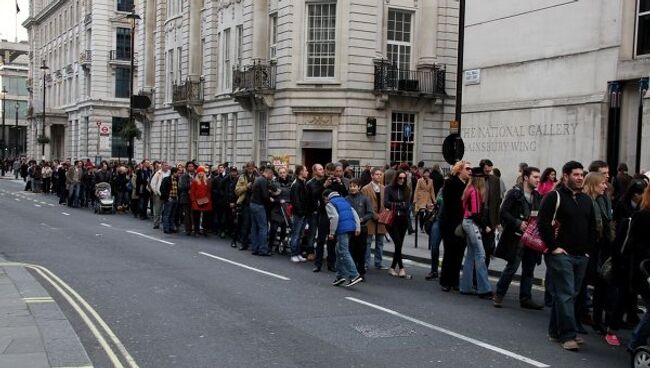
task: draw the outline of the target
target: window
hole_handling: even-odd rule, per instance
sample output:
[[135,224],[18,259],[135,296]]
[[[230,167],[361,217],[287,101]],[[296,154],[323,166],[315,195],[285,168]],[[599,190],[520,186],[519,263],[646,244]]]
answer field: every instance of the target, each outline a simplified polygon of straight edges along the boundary
[[243,25],[239,25],[236,27],[237,37],[236,48],[237,64],[239,66],[241,66],[242,61],[243,49]]
[[307,72],[306,74],[308,78],[334,78],[336,49],[335,48],[335,37],[336,3],[316,3],[314,4],[308,4],[307,29],[307,64]]
[[182,10],[182,1],[180,0],[168,0],[167,5],[167,17],[168,19],[175,16],[180,14]]
[[636,36],[636,55],[646,55],[650,54],[650,0],[638,0],[638,16]]
[[270,19],[269,26],[270,24],[269,34],[269,60],[276,60],[277,50],[277,39],[278,23],[278,19],[277,14],[270,15]]
[[126,67],[119,67],[115,69],[115,97],[122,98],[128,98],[129,96],[130,68]]
[[268,133],[267,124],[267,111],[262,110],[256,112],[256,129],[257,151],[257,162],[260,162],[268,160],[268,138],[267,131]]
[[131,56],[131,30],[128,28],[116,28],[116,51],[115,56],[117,60],[130,60]]
[[411,57],[411,23],[412,13],[390,9],[388,14],[387,35],[387,55],[388,59],[398,70],[400,74],[399,79],[408,79],[408,70],[410,69]]
[[193,119],[188,119],[188,123],[190,131],[190,139],[189,156],[192,160],[199,157],[199,134],[200,124],[199,120]]
[[391,132],[390,153],[390,162],[413,162],[414,158],[415,114],[412,113],[392,112]]
[[128,118],[113,117],[112,120],[111,156],[115,158],[119,158],[128,157],[128,149],[126,140],[122,137],[121,132],[124,127],[128,122]]
[[8,95],[29,96],[29,92],[27,90],[26,79],[25,77],[7,76],[2,76],[2,86],[6,88]]
[[167,70],[166,91],[167,101],[172,101],[172,87],[175,83],[174,78],[174,50],[168,50],[167,59]]
[[223,82],[223,89],[226,90],[230,88],[231,74],[232,73],[231,68],[230,42],[230,29],[225,29],[223,33],[223,44],[222,42],[223,48],[223,74],[222,78]]
[[131,12],[133,8],[134,4],[134,1],[132,0],[117,0],[117,9],[118,11]]
[[175,83],[180,84],[182,80],[182,49],[181,47],[177,47],[176,52],[176,66]]

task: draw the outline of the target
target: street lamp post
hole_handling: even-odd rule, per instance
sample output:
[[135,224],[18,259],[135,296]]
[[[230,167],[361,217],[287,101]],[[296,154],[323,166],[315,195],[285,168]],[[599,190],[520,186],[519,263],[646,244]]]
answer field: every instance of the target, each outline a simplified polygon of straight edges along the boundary
[[639,80],[639,99],[638,116],[637,127],[635,167],[635,173],[640,173],[641,169],[641,154],[642,136],[643,118],[644,98],[649,88],[649,79],[650,78],[646,77]]
[[[131,12],[127,17],[131,23],[130,48],[130,70],[129,93],[129,129],[135,126],[133,111],[133,103],[132,99],[134,87],[134,61],[135,33],[136,21],[141,19],[141,17],[135,13],[135,5],[133,5]],[[133,145],[135,140],[130,136],[127,145],[128,162],[131,164],[134,149]]]
[[[46,64],[44,59],[40,68],[43,72],[43,90],[42,95],[43,93],[42,100],[43,100],[42,107],[43,108],[42,113],[42,134],[44,137],[45,131],[45,120],[46,98],[46,73],[49,68]],[[45,144],[43,140],[42,147],[42,159],[45,160]],[[36,137],[38,140],[38,123],[36,123]]]
[[0,93],[2,96],[2,134],[0,140],[0,149],[2,150],[0,166],[0,175],[5,176],[5,129],[6,107],[6,96],[8,92],[3,85],[2,91]]
[[19,114],[18,112],[20,107],[20,103],[16,100],[15,107],[15,146],[14,159],[18,159],[19,153],[19,148],[18,150],[19,142],[18,144],[19,135],[18,120]]

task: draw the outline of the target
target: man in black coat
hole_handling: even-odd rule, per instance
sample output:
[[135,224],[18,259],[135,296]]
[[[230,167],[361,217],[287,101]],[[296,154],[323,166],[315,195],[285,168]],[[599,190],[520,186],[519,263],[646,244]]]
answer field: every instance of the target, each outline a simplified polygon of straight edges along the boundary
[[464,212],[462,202],[462,195],[471,172],[471,166],[469,162],[463,161],[459,161],[452,169],[452,174],[450,178],[445,181],[443,193],[443,208],[441,216],[442,221],[440,227],[444,242],[444,252],[440,278],[440,283],[443,291],[449,292],[452,288],[458,289],[460,271],[466,245],[465,239],[457,237],[454,233],[457,226],[461,224],[464,216]]
[[522,172],[523,180],[522,185],[516,185],[507,193],[500,210],[500,218],[503,230],[495,255],[502,258],[508,262],[502,273],[497,285],[496,292],[493,302],[495,307],[500,308],[514,275],[521,264],[522,268],[519,297],[521,308],[540,310],[543,306],[532,302],[532,287],[535,265],[541,263],[541,254],[521,245],[520,240],[528,225],[530,217],[536,217],[541,201],[541,195],[535,190],[539,184],[541,175],[539,169],[534,167],[528,167]]

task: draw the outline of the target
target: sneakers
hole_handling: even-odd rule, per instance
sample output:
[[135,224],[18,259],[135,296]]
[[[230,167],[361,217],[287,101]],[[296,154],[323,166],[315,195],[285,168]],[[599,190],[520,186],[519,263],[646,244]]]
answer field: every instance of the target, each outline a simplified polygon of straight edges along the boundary
[[502,305],[504,297],[500,295],[496,294],[495,293],[493,300],[493,306],[496,308],[501,308],[504,306]]
[[405,269],[403,268],[401,268],[398,273],[398,277],[402,278],[406,278],[407,275]]
[[389,268],[388,272],[391,276],[396,277],[398,276],[398,272],[396,272],[396,270],[392,268]]
[[611,333],[607,333],[605,337],[606,342],[611,346],[620,346],[620,342],[618,338],[615,334]]
[[301,262],[305,262],[308,260],[300,255],[297,256],[297,257],[300,263]]
[[439,275],[438,276],[438,272],[434,271],[432,272],[431,272],[425,276],[425,280],[430,281],[437,279]]
[[299,256],[292,256],[291,258],[291,262],[295,263],[299,263],[302,261],[297,257]]
[[363,277],[361,275],[357,275],[357,276],[349,281],[345,286],[346,287],[350,287],[355,285],[363,281]]
[[576,340],[568,340],[561,344],[562,348],[566,350],[573,351],[577,351],[579,350],[579,346]]
[[538,304],[533,301],[531,300],[533,299],[528,299],[520,301],[520,307],[526,309],[537,310],[541,310],[543,309],[543,305]]
[[[345,283],[346,279],[341,277],[337,277],[332,283],[332,286],[339,286]],[[358,284],[358,281],[357,282]]]

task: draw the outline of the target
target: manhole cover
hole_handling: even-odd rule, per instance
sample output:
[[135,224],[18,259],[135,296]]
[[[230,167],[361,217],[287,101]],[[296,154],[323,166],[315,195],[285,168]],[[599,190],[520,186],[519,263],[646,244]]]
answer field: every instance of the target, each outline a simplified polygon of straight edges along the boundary
[[416,332],[412,329],[402,325],[388,326],[366,325],[353,325],[352,327],[358,332],[369,338],[380,338],[403,337],[413,336]]

